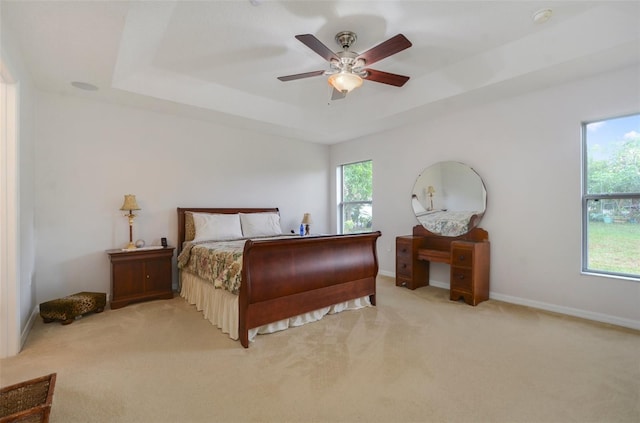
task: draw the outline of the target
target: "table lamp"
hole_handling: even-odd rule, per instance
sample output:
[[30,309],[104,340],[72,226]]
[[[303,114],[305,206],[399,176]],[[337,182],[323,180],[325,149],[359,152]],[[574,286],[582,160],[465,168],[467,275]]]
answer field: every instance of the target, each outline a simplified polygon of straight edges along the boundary
[[310,226],[309,226],[312,222],[312,220],[310,216],[310,213],[304,213],[303,218],[301,223],[304,225],[305,225],[305,236],[309,235],[310,233]]
[[137,203],[135,195],[127,194],[129,195],[124,195],[124,202],[120,210],[129,211],[129,213],[123,216],[128,217],[129,223],[129,243],[126,249],[129,250],[135,250],[136,247],[133,241],[132,230],[134,218],[137,216],[132,212],[135,210],[141,210]]
[[435,192],[435,188],[432,186],[428,186],[428,187],[427,191],[430,199],[430,209],[428,210],[433,210],[433,195]]

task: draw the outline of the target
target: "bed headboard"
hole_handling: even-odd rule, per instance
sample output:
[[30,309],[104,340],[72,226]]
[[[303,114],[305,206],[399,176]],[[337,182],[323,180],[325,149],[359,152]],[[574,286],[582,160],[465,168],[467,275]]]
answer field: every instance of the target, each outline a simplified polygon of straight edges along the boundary
[[178,235],[177,254],[181,253],[182,246],[185,239],[185,212],[208,213],[230,214],[241,213],[251,213],[274,212],[279,214],[279,208],[211,208],[183,207],[177,207],[178,219]]

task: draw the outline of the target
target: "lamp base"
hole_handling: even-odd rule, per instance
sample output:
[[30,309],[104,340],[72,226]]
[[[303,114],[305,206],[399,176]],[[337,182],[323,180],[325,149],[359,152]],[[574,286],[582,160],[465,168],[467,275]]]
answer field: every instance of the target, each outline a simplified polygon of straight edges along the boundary
[[129,242],[129,244],[124,248],[127,250],[133,250],[137,249],[137,248],[133,242]]

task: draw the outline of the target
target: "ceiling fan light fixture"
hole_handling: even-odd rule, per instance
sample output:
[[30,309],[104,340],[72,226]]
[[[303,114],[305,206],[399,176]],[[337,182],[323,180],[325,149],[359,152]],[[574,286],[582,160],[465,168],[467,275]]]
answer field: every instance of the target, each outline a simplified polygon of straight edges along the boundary
[[341,92],[350,92],[354,89],[360,87],[363,83],[363,79],[356,74],[348,72],[343,71],[329,76],[328,80],[329,84],[333,86],[337,90]]

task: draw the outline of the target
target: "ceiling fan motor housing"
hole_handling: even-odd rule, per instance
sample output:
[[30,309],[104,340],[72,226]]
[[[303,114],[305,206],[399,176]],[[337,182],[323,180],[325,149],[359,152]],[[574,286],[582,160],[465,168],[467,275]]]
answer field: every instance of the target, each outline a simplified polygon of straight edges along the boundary
[[338,61],[332,60],[331,65],[332,69],[338,71],[348,72],[352,72],[360,75],[361,76],[365,76],[366,72],[362,69],[364,65],[364,61],[360,59],[357,59],[358,53],[350,51],[344,51],[336,53],[340,60]]
[[338,44],[345,50],[347,50],[356,42],[357,38],[356,33],[349,31],[343,31],[336,34],[335,39]]

